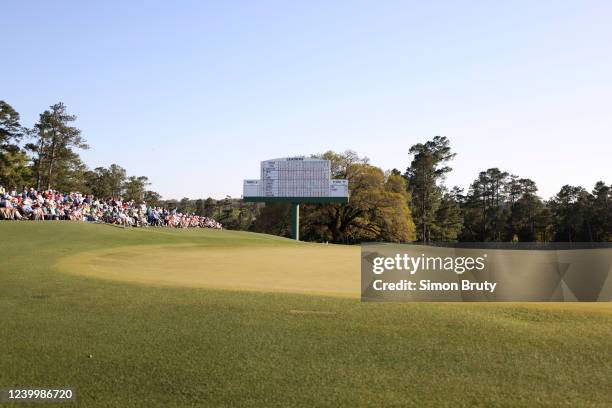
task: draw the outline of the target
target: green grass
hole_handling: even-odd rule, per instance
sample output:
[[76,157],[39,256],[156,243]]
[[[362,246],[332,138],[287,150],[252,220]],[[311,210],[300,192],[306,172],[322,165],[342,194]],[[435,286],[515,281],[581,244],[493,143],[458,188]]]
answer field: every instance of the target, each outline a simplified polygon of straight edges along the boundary
[[23,386],[72,386],[77,388],[78,405],[88,407],[131,407],[238,406],[242,407],[339,406],[538,406],[599,407],[612,406],[612,308],[610,304],[403,304],[361,303],[355,299],[294,294],[230,291],[137,284],[66,274],[54,267],[63,257],[85,251],[136,245],[193,245],[210,248],[233,246],[299,246],[285,239],[247,233],[210,231],[126,230],[110,226],[69,223],[28,223],[0,222],[0,387]]

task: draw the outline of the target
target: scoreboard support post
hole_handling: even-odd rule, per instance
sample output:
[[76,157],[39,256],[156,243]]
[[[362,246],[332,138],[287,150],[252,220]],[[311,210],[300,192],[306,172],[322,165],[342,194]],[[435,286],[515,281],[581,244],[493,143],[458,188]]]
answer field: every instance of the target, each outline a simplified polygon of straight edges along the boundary
[[291,204],[292,208],[291,209],[291,229],[292,239],[300,241],[299,240],[299,215],[300,207],[299,203],[295,202]]

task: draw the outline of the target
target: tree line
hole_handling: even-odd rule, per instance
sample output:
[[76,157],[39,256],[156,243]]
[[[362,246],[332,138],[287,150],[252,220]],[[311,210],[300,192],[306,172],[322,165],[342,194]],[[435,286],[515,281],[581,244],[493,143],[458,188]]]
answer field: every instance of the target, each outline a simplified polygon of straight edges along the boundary
[[[589,191],[581,186],[564,185],[555,196],[547,200],[542,199],[533,180],[515,175],[498,168],[485,169],[478,174],[467,190],[445,186],[445,178],[452,170],[451,164],[456,155],[447,137],[437,136],[423,143],[416,143],[407,150],[407,163],[404,172],[397,169],[386,171],[371,164],[369,159],[350,151],[339,153],[330,151],[312,156],[330,160],[332,178],[349,179],[350,200],[348,204],[310,204],[301,206],[301,229],[303,239],[318,242],[355,243],[370,241],[405,242],[419,241],[424,242],[536,242],[569,241],[603,242],[612,241],[612,186],[600,181]],[[180,211],[215,218],[227,228],[290,236],[290,206],[285,204],[245,203],[238,198],[162,200],[161,195],[148,189],[149,181],[146,176],[128,176],[125,169],[116,164],[90,169],[81,161],[78,151],[89,148],[80,130],[72,125],[76,119],[61,102],[53,105],[39,115],[39,120],[30,129],[21,125],[19,114],[6,102],[0,100],[0,185],[11,188],[33,186],[40,190],[51,188],[64,192],[77,191],[103,198],[121,196],[126,200],[145,201],[152,205],[176,208]]]
[[146,176],[128,176],[126,170],[117,164],[90,169],[82,162],[78,151],[89,149],[80,129],[74,126],[77,117],[68,113],[67,108],[62,102],[56,103],[40,114],[37,122],[30,128],[21,125],[19,113],[8,103],[0,100],[0,185],[9,188],[22,188],[27,185],[38,190],[53,189],[63,192],[77,191],[86,194],[93,194],[97,197],[106,198],[121,196],[125,199],[130,200],[153,202],[160,202],[161,196],[157,193],[146,188],[151,184]]
[[[367,241],[408,242],[413,241],[430,242],[612,242],[612,186],[600,180],[590,192],[583,187],[566,185],[552,198],[545,200],[539,196],[536,183],[532,179],[520,177],[498,168],[492,168],[481,171],[466,191],[458,187],[448,188],[444,183],[446,175],[452,171],[450,164],[456,155],[451,148],[449,138],[437,136],[424,143],[417,143],[407,151],[410,161],[404,172],[396,169],[386,172],[370,164],[368,158],[360,158],[351,150],[342,154],[331,152],[315,156],[332,160],[332,178],[349,178],[350,199],[347,205],[327,204],[303,206],[301,225],[304,239],[340,243],[357,243]],[[260,232],[289,236],[289,205],[273,204],[262,208],[249,229]]]
[[532,179],[520,177],[498,168],[491,168],[481,171],[466,191],[456,187],[449,190],[444,186],[443,178],[451,169],[448,163],[456,156],[451,151],[449,138],[437,136],[430,141],[412,146],[409,152],[414,158],[404,174],[413,195],[412,207],[419,240],[423,242],[442,241],[487,242],[603,242],[612,241],[612,186],[602,181],[597,182],[590,192],[583,187],[566,185],[552,198],[544,200],[539,196],[536,183]]

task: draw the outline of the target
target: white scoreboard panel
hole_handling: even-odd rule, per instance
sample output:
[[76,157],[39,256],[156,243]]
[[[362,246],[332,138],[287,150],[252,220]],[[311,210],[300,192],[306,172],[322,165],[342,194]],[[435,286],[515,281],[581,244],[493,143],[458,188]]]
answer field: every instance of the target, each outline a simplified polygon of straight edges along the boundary
[[329,160],[300,157],[285,158],[269,160],[261,162],[261,180],[244,180],[243,197],[348,197],[348,180],[332,180]]
[[348,197],[348,180],[334,179],[332,179],[330,185],[330,197]]
[[260,180],[244,180],[243,193],[244,196],[259,196],[260,194]]

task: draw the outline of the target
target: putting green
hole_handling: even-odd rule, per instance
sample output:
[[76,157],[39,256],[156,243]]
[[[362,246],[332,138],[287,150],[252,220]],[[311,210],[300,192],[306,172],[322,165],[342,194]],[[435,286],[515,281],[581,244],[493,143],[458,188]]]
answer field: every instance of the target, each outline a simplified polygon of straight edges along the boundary
[[244,247],[212,247],[171,245],[167,246],[132,246],[85,252],[64,258],[56,265],[61,272],[121,281],[158,285],[250,290],[270,292],[304,293],[356,297],[360,295],[360,261],[359,248],[333,245],[304,244],[295,246],[276,246],[252,248]]

